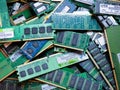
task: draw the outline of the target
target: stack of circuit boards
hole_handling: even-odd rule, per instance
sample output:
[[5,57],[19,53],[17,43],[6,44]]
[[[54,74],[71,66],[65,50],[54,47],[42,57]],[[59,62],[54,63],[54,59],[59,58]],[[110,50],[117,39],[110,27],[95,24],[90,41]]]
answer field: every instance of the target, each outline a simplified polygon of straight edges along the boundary
[[0,90],[120,90],[120,36],[120,2],[117,0],[70,0],[0,0]]

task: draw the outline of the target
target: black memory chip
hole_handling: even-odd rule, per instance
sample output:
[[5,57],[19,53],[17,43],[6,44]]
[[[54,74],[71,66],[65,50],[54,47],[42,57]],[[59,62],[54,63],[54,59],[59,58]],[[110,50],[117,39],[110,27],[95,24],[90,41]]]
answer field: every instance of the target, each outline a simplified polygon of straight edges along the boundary
[[25,71],[21,71],[20,74],[21,77],[25,77],[26,76],[26,72]]
[[39,27],[39,33],[45,33],[45,27]]
[[99,90],[99,84],[95,83],[92,85],[92,89],[90,90]]
[[43,64],[42,65],[42,69],[44,70],[48,69],[48,65],[49,64],[45,63]]
[[100,50],[97,48],[95,48],[95,49],[91,51],[92,56],[95,56],[100,53]]
[[34,73],[34,72],[32,68],[28,68],[30,69],[27,69],[28,75],[30,75]]
[[37,34],[38,32],[38,28],[34,27],[32,29],[32,34]]
[[55,74],[55,71],[53,71],[47,74],[47,79],[51,81],[52,81]]
[[79,34],[75,33],[74,32],[71,44],[74,46],[76,46],[79,38]]
[[57,42],[62,43],[64,36],[64,32],[59,32],[57,35]]
[[100,67],[102,67],[106,65],[107,63],[108,65],[108,60],[107,62],[106,58],[102,60],[101,59],[100,63],[98,63]]
[[54,82],[59,83],[60,83],[61,79],[63,75],[63,71],[59,71],[58,69],[58,71],[55,78]]
[[30,34],[30,28],[25,28],[24,31],[25,36],[26,35]]
[[88,47],[89,52],[90,51],[98,46],[93,42],[91,42]]
[[28,48],[27,51],[30,55],[31,54],[33,53],[33,50],[30,48]]
[[106,57],[102,54],[100,52],[99,54],[94,57],[94,58],[97,62],[103,59],[104,58]]
[[77,80],[77,76],[73,75],[72,76],[69,83],[69,87],[74,88],[75,84]]
[[82,88],[84,83],[84,79],[83,78],[79,78],[76,88],[77,90],[81,90],[81,88]]
[[36,73],[37,72],[41,71],[41,69],[39,65],[34,67]]
[[52,28],[53,27],[49,26],[47,28],[47,33],[52,33]]
[[39,47],[39,45],[38,41],[32,41],[33,48],[34,47],[36,48]]
[[90,80],[86,80],[86,82],[84,86],[83,90],[89,90],[92,84],[92,81]]

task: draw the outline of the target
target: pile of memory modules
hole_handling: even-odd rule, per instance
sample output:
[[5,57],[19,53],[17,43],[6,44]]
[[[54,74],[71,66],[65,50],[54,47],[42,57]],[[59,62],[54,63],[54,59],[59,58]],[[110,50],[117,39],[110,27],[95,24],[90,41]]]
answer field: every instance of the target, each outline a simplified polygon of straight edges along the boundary
[[120,0],[58,0],[0,0],[0,90],[120,90]]

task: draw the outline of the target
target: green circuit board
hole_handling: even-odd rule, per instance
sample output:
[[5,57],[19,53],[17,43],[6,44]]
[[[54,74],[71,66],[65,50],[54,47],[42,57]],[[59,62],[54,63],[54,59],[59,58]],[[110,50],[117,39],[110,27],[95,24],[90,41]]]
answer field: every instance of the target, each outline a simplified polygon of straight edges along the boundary
[[106,34],[107,38],[108,46],[111,58],[111,62],[113,63],[113,66],[115,69],[116,76],[117,80],[118,83],[117,83],[120,90],[120,71],[119,73],[120,67],[120,41],[119,43],[120,37],[120,26],[113,26],[111,27],[106,30]]

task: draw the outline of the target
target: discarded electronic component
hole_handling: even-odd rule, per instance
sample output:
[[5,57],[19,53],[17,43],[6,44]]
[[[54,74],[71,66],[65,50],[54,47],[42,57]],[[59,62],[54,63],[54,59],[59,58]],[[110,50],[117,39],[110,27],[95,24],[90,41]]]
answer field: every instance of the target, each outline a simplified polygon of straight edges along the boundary
[[105,27],[106,28],[107,28],[113,25],[118,25],[118,24],[114,18],[112,17],[114,16],[110,16],[104,15],[105,16],[101,15],[98,15],[96,16],[101,25]]
[[14,3],[13,7],[13,11],[14,9],[15,11],[19,9],[21,5],[19,2],[15,2],[17,3]]
[[11,17],[10,18],[11,22],[13,25],[17,25],[32,19],[36,17],[35,14],[35,12],[34,14],[32,10],[29,5],[30,4],[26,4],[19,9],[20,10],[15,11]]
[[74,64],[78,62],[80,62],[88,58],[88,57],[87,55],[82,53],[83,54],[71,53],[67,53],[65,54],[59,53],[51,55],[50,56],[39,59],[24,65],[18,66],[17,69],[18,73],[16,73],[20,76],[18,78],[20,82],[23,81],[33,78],[38,76],[49,72],[60,68]]
[[6,43],[1,46],[1,47],[7,54],[9,56],[12,54],[21,47],[24,43],[25,42],[8,42],[10,43]]
[[74,1],[85,4],[89,5],[93,5],[94,4],[94,0],[74,0]]
[[90,36],[91,40],[95,42],[98,47],[99,47],[101,52],[106,52],[107,50],[106,41],[103,33],[97,32],[96,33],[89,31],[91,32],[87,32],[88,35]]
[[[82,90],[88,90],[89,87],[89,90],[93,90],[94,87],[95,89],[96,90],[101,90],[102,88],[102,84],[99,82],[97,82],[93,80],[90,79],[92,78],[87,78],[85,75],[85,73],[78,74],[74,74],[70,72],[63,69],[58,69],[60,70],[53,71],[49,73],[44,75],[37,78],[35,79],[42,82],[45,82],[49,84],[52,84],[61,88],[66,89]],[[90,84],[89,85],[89,86],[86,85]],[[93,86],[95,85],[96,87]]]
[[0,1],[0,27],[9,27],[10,25],[10,21],[8,11],[7,5],[7,1],[5,0],[4,1]]
[[73,3],[69,1],[71,0],[63,0],[61,4],[60,4],[58,8],[57,6],[57,8],[54,12],[69,13],[71,13],[76,10],[77,6]]
[[120,8],[119,10],[120,6],[119,4],[120,4],[119,2],[111,1],[99,1],[101,0],[95,2],[95,6],[94,10],[95,8],[94,13],[97,14],[102,14],[115,15],[120,15]]
[[56,6],[55,3],[46,4],[41,2],[34,2],[36,3],[32,3],[30,4],[35,13],[39,16],[45,13],[47,13],[53,10],[55,7]]
[[119,73],[120,67],[120,62],[119,64],[120,60],[120,48],[119,50],[120,46],[120,42],[119,41],[120,37],[119,39],[120,33],[120,26],[113,26],[109,28],[105,31],[105,34],[107,39],[108,49],[109,47],[108,51],[109,49],[110,59],[112,64],[112,68],[115,68],[114,76],[116,79],[116,81],[115,81],[117,85],[117,89],[119,90],[120,88],[120,71]]
[[34,58],[39,52],[40,51],[45,47],[43,46],[47,46],[44,48],[51,46],[53,44],[51,40],[40,40],[38,41],[30,41],[24,44],[24,45],[21,49],[22,52],[26,57],[27,58],[30,60]]
[[109,87],[106,83],[106,82],[103,78],[103,77],[100,73],[99,71],[95,66],[90,59],[88,59],[84,61],[79,63],[80,67],[81,69],[81,67],[86,71],[95,79],[97,80],[95,81],[99,81],[103,82],[103,86],[105,89],[109,89]]
[[14,72],[15,72],[15,70],[17,66],[26,62],[27,62],[26,56],[25,58],[20,52],[19,49],[15,51],[11,56],[7,57],[4,59],[0,59],[0,70],[2,74],[0,74],[0,81],[1,81],[10,75]]
[[52,24],[50,23],[46,23],[48,24],[43,24],[29,25],[23,25],[22,27],[20,26],[13,26],[9,28],[1,28],[0,31],[0,43],[5,42],[21,41],[33,40],[44,39],[52,39],[54,36],[54,31],[52,29]]
[[61,31],[63,32],[58,32],[55,38],[55,43],[53,43],[57,46],[65,47],[69,48],[83,51],[84,50],[85,51],[87,49],[89,41],[89,36],[86,34],[77,33],[68,31]]
[[89,14],[87,15],[86,16],[85,11],[82,11],[78,13],[55,13],[52,15],[53,29],[58,30],[92,30],[101,31],[102,30],[96,19]]
[[[106,56],[105,54],[101,53],[101,52],[97,46],[94,42],[93,40],[92,43],[91,41],[88,47],[88,50],[91,55],[96,62],[99,66],[101,69],[101,71],[103,71],[105,76],[106,75],[107,75],[106,73],[108,73],[112,71],[111,65],[110,65],[109,60]],[[104,66],[109,65],[109,67],[109,70],[106,72],[106,68],[108,68],[108,67],[107,67]],[[110,83],[111,83],[110,80],[110,78],[107,78]],[[114,81],[114,77],[112,77],[113,79]],[[105,67],[104,69],[103,67],[104,67]],[[111,85],[113,85],[112,83]],[[112,72],[112,74],[113,74],[113,73]],[[106,77],[107,77],[108,76],[106,76]],[[114,84],[115,84],[115,83],[114,82]]]

